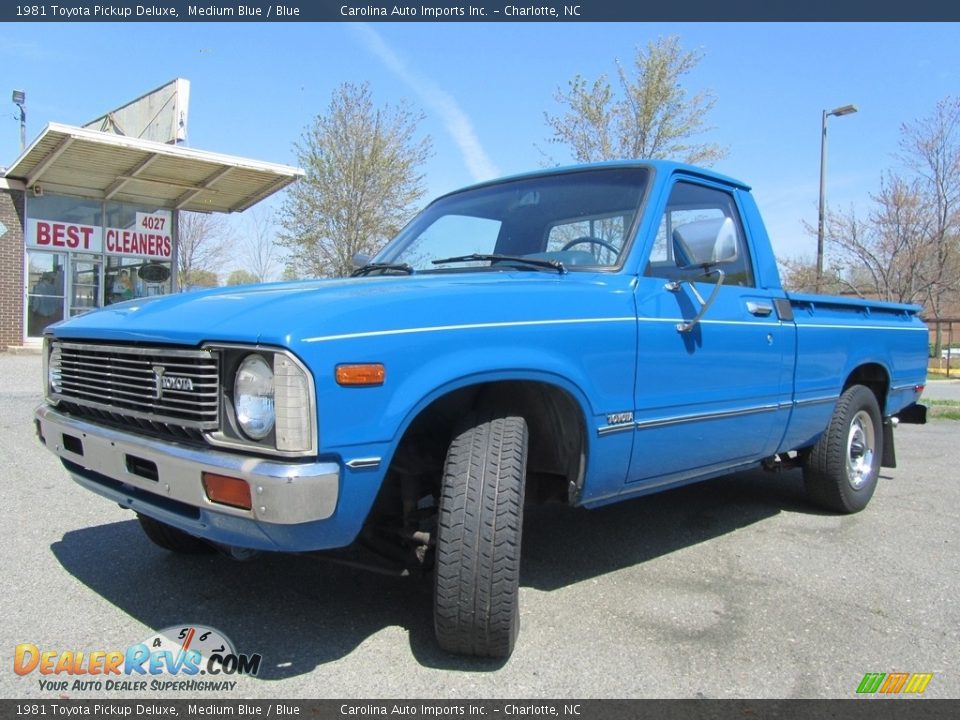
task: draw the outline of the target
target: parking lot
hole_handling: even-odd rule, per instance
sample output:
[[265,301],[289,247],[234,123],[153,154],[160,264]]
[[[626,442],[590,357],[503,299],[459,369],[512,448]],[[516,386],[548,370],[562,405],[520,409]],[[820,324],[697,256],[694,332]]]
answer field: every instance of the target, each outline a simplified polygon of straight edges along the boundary
[[[960,492],[956,462],[950,451],[960,437],[960,422],[940,421],[898,429],[898,469],[887,470],[868,510],[847,518],[822,513],[806,503],[799,474],[744,473],[594,511],[538,507],[526,514],[521,586],[522,629],[515,653],[508,662],[473,661],[446,656],[433,643],[429,580],[385,577],[306,556],[260,556],[244,564],[221,557],[177,557],[153,547],[143,535],[132,514],[76,486],[33,436],[32,410],[40,401],[40,357],[0,354],[0,448],[5,486],[0,564],[5,574],[2,697],[94,697],[92,693],[41,691],[36,673],[22,677],[10,672],[15,647],[23,642],[58,651],[123,650],[167,626],[195,622],[221,629],[242,653],[262,653],[264,662],[258,677],[239,677],[231,697],[439,698],[738,697],[851,697],[866,672],[933,672],[925,696],[960,698],[956,659],[960,638],[960,541],[957,525]],[[137,693],[117,692],[98,694],[125,698]]]

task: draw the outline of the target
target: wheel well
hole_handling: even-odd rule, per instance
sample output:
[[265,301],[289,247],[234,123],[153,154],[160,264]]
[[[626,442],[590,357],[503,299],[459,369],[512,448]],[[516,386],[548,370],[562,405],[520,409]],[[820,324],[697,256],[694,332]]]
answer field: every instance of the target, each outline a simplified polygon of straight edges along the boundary
[[527,499],[537,501],[560,500],[566,502],[575,497],[582,484],[586,463],[586,444],[585,421],[580,406],[568,392],[554,385],[536,381],[507,381],[483,385],[476,399],[478,405],[526,418],[529,434],[529,444],[527,475]]
[[882,414],[885,410],[885,405],[890,383],[888,374],[884,366],[874,363],[858,366],[848,377],[843,387],[843,391],[857,384],[866,386],[874,393]]
[[585,421],[579,405],[567,391],[548,383],[536,381],[498,381],[460,388],[433,401],[416,416],[405,432],[392,459],[374,510],[375,515],[394,514],[402,497],[406,494],[407,504],[421,502],[426,495],[438,493],[447,449],[462,417],[476,406],[526,418],[529,432],[527,479],[527,498],[534,501],[561,500],[565,502],[575,495],[584,479],[586,446]]
[[506,416],[521,416],[526,420],[529,434],[525,502],[573,501],[582,485],[586,464],[586,422],[578,403],[568,392],[552,384],[535,381],[499,381],[470,386],[453,391],[435,400],[417,415],[406,430],[391,461],[376,499],[359,538],[360,544],[380,556],[407,568],[427,566],[431,563],[444,462],[453,434],[460,429],[462,420],[474,407]]

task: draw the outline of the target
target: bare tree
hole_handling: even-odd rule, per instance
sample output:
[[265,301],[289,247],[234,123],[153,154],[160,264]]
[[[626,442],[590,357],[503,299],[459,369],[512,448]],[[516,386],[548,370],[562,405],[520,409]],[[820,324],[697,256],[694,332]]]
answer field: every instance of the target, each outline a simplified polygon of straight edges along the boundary
[[276,277],[278,249],[274,239],[274,221],[272,212],[255,208],[245,212],[245,225],[241,247],[243,267],[254,278],[253,282],[268,282]]
[[228,237],[227,226],[223,216],[214,214],[190,212],[179,212],[177,265],[178,283],[182,288],[191,287],[191,281],[199,277],[206,277],[205,281],[209,283],[209,277],[197,275],[202,272],[216,273],[223,261]]
[[425,193],[421,168],[431,151],[431,138],[416,139],[418,126],[424,116],[405,105],[374,107],[368,84],[356,85],[344,83],[335,90],[325,115],[319,115],[295,145],[299,163],[306,171],[306,177],[289,190],[280,213],[279,243],[288,249],[291,262],[302,276],[324,277],[348,275],[352,268],[352,257],[356,254],[373,255],[411,216],[413,206]]
[[871,196],[873,207],[865,218],[858,217],[854,210],[828,215],[825,239],[835,251],[836,261],[844,268],[843,283],[858,293],[892,301],[921,303],[934,319],[942,318],[945,308],[960,301],[960,101],[948,98],[938,103],[932,114],[918,121],[902,125],[899,158],[904,169],[899,172],[887,171],[881,180],[879,192]]
[[577,161],[584,162],[631,158],[679,159],[693,164],[710,165],[726,156],[727,149],[714,143],[696,143],[692,139],[711,129],[704,120],[717,101],[711,90],[705,90],[689,95],[683,84],[684,79],[704,57],[699,50],[684,52],[676,35],[649,42],[645,48],[637,48],[632,67],[626,67],[617,60],[617,84],[614,89],[605,74],[592,81],[578,75],[569,82],[567,91],[557,90],[553,97],[563,110],[557,115],[543,114],[553,133],[548,142],[566,146]]
[[889,172],[882,181],[879,192],[871,196],[874,206],[866,218],[859,217],[854,209],[828,215],[825,230],[825,240],[838,250],[836,262],[843,271],[841,278],[844,286],[857,294],[894,302],[923,302],[927,298],[929,283],[923,276],[923,267],[929,243],[925,228],[928,218],[923,201],[915,185]]
[[917,191],[922,197],[928,219],[925,228],[926,246],[919,273],[926,283],[927,309],[936,320],[942,318],[945,304],[960,301],[960,98],[946,97],[938,103],[930,115],[917,121],[901,126],[900,159],[916,176]]

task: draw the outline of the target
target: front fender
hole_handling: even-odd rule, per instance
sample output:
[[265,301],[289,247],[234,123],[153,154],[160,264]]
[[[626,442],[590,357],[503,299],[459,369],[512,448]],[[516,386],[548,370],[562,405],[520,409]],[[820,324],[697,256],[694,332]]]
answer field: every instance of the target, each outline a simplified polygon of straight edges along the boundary
[[[447,392],[482,382],[502,380],[538,380],[563,388],[578,402],[588,428],[607,413],[631,410],[635,368],[636,324],[631,322],[602,323],[579,326],[575,332],[553,328],[498,327],[414,335],[361,338],[342,343],[299,347],[296,351],[315,372],[321,452],[343,453],[345,449],[359,444],[388,443],[395,445],[419,411]],[[382,362],[387,373],[383,384],[375,387],[341,387],[333,380],[337,363]]]

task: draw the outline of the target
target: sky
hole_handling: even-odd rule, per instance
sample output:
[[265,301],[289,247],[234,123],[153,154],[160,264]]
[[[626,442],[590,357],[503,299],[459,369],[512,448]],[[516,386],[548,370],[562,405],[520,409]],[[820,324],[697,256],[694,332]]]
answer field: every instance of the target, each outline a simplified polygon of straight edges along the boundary
[[[341,23],[110,23],[0,23],[0,92],[22,89],[27,93],[28,145],[49,121],[80,125],[178,76],[191,80],[188,146],[296,166],[293,143],[328,105],[332,91],[342,82],[369,82],[376,104],[406,101],[426,114],[420,130],[433,138],[434,154],[424,168],[428,198],[483,180],[536,169],[545,163],[544,150],[563,165],[571,159],[562,147],[549,144],[544,112],[558,112],[553,95],[578,73],[589,79],[615,72],[615,61],[631,62],[637,48],[662,35],[678,34],[684,49],[701,51],[704,58],[684,83],[690,93],[709,88],[718,98],[702,139],[727,146],[730,154],[713,168],[751,184],[778,256],[813,258],[816,244],[802,223],[815,224],[819,182],[821,111],[853,103],[860,112],[829,120],[828,206],[866,213],[883,171],[899,167],[896,154],[901,125],[929,115],[941,98],[960,95],[960,35],[957,24],[873,23]],[[18,110],[11,102],[0,116],[0,166],[10,166],[19,153]],[[264,203],[272,210],[281,204],[278,197]]]

